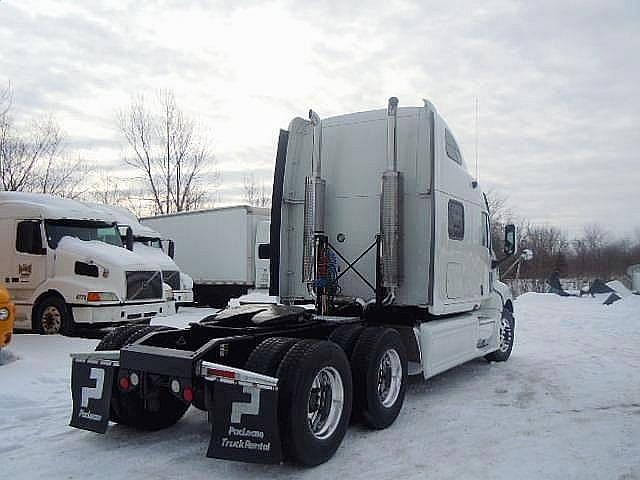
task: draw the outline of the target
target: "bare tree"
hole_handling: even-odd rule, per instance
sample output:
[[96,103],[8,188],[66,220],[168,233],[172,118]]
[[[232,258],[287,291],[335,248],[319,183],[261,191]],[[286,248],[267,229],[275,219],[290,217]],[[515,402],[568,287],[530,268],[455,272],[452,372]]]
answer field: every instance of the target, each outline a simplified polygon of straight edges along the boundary
[[[159,214],[190,210],[200,207],[207,200],[207,193],[202,184],[203,174],[214,165],[208,142],[197,133],[197,126],[194,121],[186,117],[177,104],[173,93],[169,91],[162,91],[155,111],[147,107],[143,97],[139,97],[133,101],[128,110],[121,112],[118,117],[119,127],[132,152],[123,160],[130,166],[135,168],[140,174],[139,179],[148,195],[154,212]],[[213,172],[214,182],[218,180],[220,176]]]
[[148,202],[143,193],[142,189],[130,183],[127,178],[124,178],[113,175],[106,171],[100,171],[90,186],[82,196],[83,200],[91,201],[108,205],[118,206],[126,208],[131,211],[138,217],[148,215],[153,212],[150,211]]
[[82,159],[72,160],[63,154],[63,144],[64,134],[55,120],[50,116],[28,122],[26,126],[21,128],[17,126],[10,114],[12,105],[12,93],[9,87],[0,92],[0,189],[10,191],[22,191],[43,193],[76,198],[81,192],[81,179],[87,168]]
[[263,182],[258,183],[253,173],[243,176],[243,201],[250,205],[261,207],[271,207],[271,193],[267,188]]

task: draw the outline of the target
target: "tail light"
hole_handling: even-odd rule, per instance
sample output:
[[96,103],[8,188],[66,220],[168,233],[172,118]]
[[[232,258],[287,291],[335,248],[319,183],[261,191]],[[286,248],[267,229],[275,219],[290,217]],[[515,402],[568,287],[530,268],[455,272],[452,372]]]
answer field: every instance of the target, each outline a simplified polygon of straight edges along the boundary
[[130,389],[131,385],[129,378],[126,376],[122,376],[124,377],[120,377],[119,381],[119,385],[122,390],[127,391]]
[[183,391],[183,398],[186,402],[191,403],[193,400],[194,396],[193,389],[190,387],[185,387]]

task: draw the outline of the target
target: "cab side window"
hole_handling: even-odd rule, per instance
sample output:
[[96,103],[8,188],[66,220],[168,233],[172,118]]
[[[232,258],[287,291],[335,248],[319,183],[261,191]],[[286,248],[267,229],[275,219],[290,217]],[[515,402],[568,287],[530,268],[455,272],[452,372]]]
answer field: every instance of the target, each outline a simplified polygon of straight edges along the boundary
[[18,223],[16,235],[16,250],[21,253],[38,254],[44,254],[45,252],[42,245],[41,224],[39,221],[34,221],[26,220]]

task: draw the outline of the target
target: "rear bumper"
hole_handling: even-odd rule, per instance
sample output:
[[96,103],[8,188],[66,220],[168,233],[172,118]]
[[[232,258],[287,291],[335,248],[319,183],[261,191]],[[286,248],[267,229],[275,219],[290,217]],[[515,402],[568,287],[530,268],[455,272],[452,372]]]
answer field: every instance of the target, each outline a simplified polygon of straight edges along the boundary
[[142,322],[147,321],[159,314],[165,313],[165,301],[159,300],[160,301],[138,304],[104,305],[76,305],[72,306],[74,321],[79,324],[113,324],[125,322]]
[[[142,396],[151,395],[159,376],[178,381],[178,388],[193,389],[192,378],[199,377],[204,379],[204,401],[213,425],[207,453],[208,457],[259,463],[281,463],[282,455],[278,418],[278,379],[253,372],[204,361],[195,361],[191,352],[135,344],[125,347],[120,351],[103,351],[72,355],[72,392],[73,406],[70,426],[105,434],[109,424],[110,404],[113,388],[126,388],[133,394]],[[131,386],[122,387],[121,379],[131,377],[135,372],[138,380]],[[180,396],[185,394],[174,390],[174,394]]]

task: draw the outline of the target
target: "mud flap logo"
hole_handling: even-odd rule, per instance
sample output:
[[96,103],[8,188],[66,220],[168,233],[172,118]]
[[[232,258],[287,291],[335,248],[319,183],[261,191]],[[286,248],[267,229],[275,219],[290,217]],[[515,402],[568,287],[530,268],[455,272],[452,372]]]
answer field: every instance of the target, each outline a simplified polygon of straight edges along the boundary
[[251,400],[249,403],[243,402],[233,402],[231,410],[231,423],[238,424],[242,424],[242,415],[258,415],[260,408],[260,389],[256,387],[246,386],[243,389],[243,393],[251,395]]
[[89,376],[90,379],[96,380],[95,387],[81,387],[81,408],[86,409],[89,404],[89,399],[101,399],[103,390],[104,381],[104,377],[105,371],[101,368],[91,368]]
[[115,367],[91,364],[80,361],[74,361],[72,369],[72,386],[73,410],[70,425],[76,427],[100,433],[104,433],[108,427],[111,393]]
[[210,416],[213,420],[212,434],[207,455],[209,457],[260,463],[278,463],[282,460],[277,417],[277,391],[255,387],[212,381],[207,381],[206,393]]

